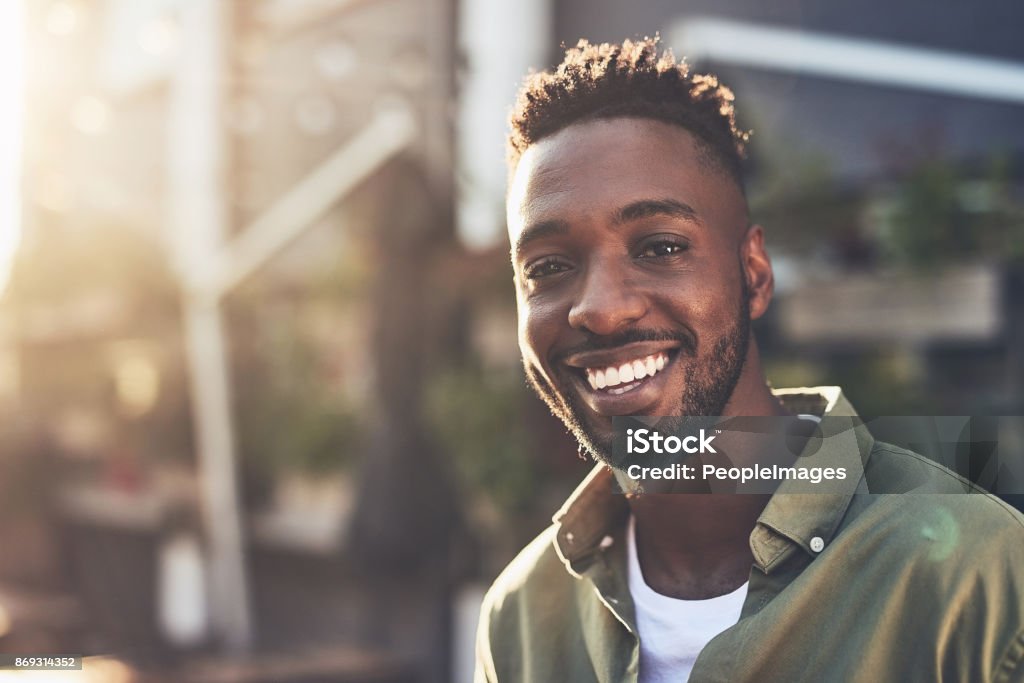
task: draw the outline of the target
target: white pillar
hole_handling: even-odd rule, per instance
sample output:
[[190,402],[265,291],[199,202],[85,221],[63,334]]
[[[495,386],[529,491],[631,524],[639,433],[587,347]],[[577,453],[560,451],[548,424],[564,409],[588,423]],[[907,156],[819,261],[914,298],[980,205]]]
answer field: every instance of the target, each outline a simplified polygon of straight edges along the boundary
[[24,89],[24,41],[25,25],[23,0],[4,0],[0,5],[0,89],[4,101],[0,105],[0,295],[6,285],[9,265],[19,241],[22,220],[21,203],[23,93]]
[[460,79],[456,148],[457,180],[457,225],[460,238],[469,247],[487,248],[505,240],[504,196],[506,180],[505,153],[506,121],[520,83],[530,69],[539,70],[546,67],[552,40],[553,15],[550,0],[459,0],[460,28],[459,35],[460,51],[465,57],[464,71]]
[[204,522],[209,545],[210,612],[213,630],[230,652],[243,653],[253,644],[244,555],[241,509],[237,485],[237,467],[232,423],[230,383],[222,318],[215,284],[227,220],[225,142],[222,127],[223,98],[229,90],[227,50],[231,4],[220,0],[190,0],[181,3],[182,48],[172,69],[170,85],[168,139],[169,195],[169,234],[175,245],[176,264],[185,287],[184,320],[192,398],[191,403],[198,455]]

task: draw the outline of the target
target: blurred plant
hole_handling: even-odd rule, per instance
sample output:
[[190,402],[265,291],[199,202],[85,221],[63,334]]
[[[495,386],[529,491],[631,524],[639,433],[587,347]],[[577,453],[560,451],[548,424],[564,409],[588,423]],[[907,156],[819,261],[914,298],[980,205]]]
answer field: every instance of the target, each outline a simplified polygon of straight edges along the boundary
[[[757,141],[751,157],[757,172],[750,194],[751,214],[771,231],[773,241],[793,253],[823,257],[842,266],[871,266],[880,261],[916,269],[931,269],[977,259],[1003,263],[1024,261],[1024,204],[1015,190],[1010,160],[1004,155],[993,156],[979,173],[951,159],[939,143],[932,141],[900,151],[897,162],[888,163],[897,179],[894,183],[875,185],[869,182],[845,188],[838,182],[827,157],[793,143]],[[907,158],[916,149],[919,156]]]
[[929,390],[918,355],[907,349],[896,347],[888,348],[882,347],[851,356],[832,358],[828,369],[829,383],[840,385],[861,415],[936,415],[939,409],[938,398]]
[[533,455],[535,445],[528,431],[528,421],[525,412],[525,388],[519,375],[514,373],[496,374],[465,366],[458,370],[438,376],[428,383],[427,418],[439,436],[447,452],[451,454],[462,482],[471,492],[489,497],[507,517],[533,510],[545,480]]
[[303,317],[308,311],[302,306],[275,306],[273,294],[251,291],[232,300],[229,308],[230,334],[234,346],[232,357],[239,450],[247,466],[259,477],[272,479],[284,472],[300,472],[314,477],[345,469],[364,438],[357,414],[326,378],[331,374],[326,367],[328,354],[307,335]]
[[934,396],[929,393],[917,355],[899,347],[876,347],[859,352],[836,355],[822,355],[812,360],[805,357],[796,359],[790,354],[766,357],[766,374],[776,387],[839,385],[861,415],[922,415],[937,414],[938,406]]
[[751,163],[756,172],[749,192],[750,210],[755,220],[766,225],[772,236],[773,243],[783,242],[789,250],[809,252],[843,234],[848,224],[856,221],[857,205],[851,196],[844,194],[836,179],[834,168],[829,157],[820,151],[810,150],[792,142],[759,140],[755,135],[755,146],[751,154]]
[[959,184],[959,178],[951,166],[940,161],[926,162],[913,171],[899,188],[891,220],[892,227],[888,245],[896,258],[916,267],[932,267],[946,261],[951,254],[956,254],[959,258],[976,256],[978,251],[978,236],[970,228],[969,217],[957,200],[956,190]]
[[925,160],[912,169],[896,188],[882,235],[887,254],[893,261],[920,269],[929,269],[979,259],[1003,262],[1020,260],[1024,255],[1024,207],[1012,196],[1009,165],[1005,159],[996,158],[991,161],[986,173],[979,179],[971,179],[946,158]]
[[1017,264],[1024,263],[1024,203],[1019,194],[1015,194],[1013,184],[1013,169],[1011,160],[1006,154],[998,154],[990,159],[985,180],[961,188],[960,199],[974,214],[979,227],[981,247],[985,253],[1000,256],[1006,261]]
[[827,197],[835,194],[836,186],[832,165],[829,158],[822,153],[810,151],[799,151],[795,146],[779,145],[770,150],[758,150],[758,159],[765,159],[759,165],[756,184],[752,189],[751,203],[754,210],[762,210],[791,202],[794,198]]

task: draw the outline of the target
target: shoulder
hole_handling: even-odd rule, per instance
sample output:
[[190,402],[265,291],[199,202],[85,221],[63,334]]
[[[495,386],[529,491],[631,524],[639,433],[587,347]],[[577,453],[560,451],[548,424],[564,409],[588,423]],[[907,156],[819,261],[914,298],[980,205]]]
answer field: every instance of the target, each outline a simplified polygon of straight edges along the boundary
[[848,560],[865,564],[860,570],[875,572],[880,576],[899,576],[908,582],[904,589],[923,598],[939,600],[950,606],[974,605],[975,609],[990,601],[997,603],[988,607],[1006,616],[1004,627],[1017,631],[1024,625],[1024,514],[942,466],[912,451],[881,443],[874,448],[865,474],[868,492],[853,496],[836,538],[842,542]]
[[[939,463],[914,451],[881,441],[874,441],[865,469],[866,484],[871,492],[887,493],[986,493],[984,489]],[[1020,515],[1010,506],[1003,504],[1005,511],[1011,514]]]
[[569,573],[553,545],[558,527],[553,525],[536,537],[497,577],[485,595],[481,609],[476,641],[477,681],[522,680],[526,676],[524,668],[527,662],[536,662],[543,652],[560,651],[555,642],[559,633],[564,633],[567,620],[571,620],[575,610],[571,609],[579,581]]
[[554,543],[557,530],[557,525],[551,525],[542,532],[521,551],[505,568],[495,580],[487,592],[484,600],[482,618],[492,619],[518,612],[536,600],[551,600],[570,589],[574,579],[569,573],[555,549]]
[[[865,475],[869,496],[863,497],[853,505],[851,518],[866,513],[868,518],[883,518],[887,521],[877,528],[891,534],[903,531],[925,540],[943,540],[955,543],[960,555],[1012,555],[1024,561],[1024,515],[1005,502],[947,468],[915,452],[878,441],[873,448]],[[1024,575],[1024,564],[1019,571]]]
[[903,610],[916,629],[928,632],[937,649],[931,654],[944,670],[964,672],[953,680],[991,680],[992,673],[1003,669],[1016,672],[1024,655],[1024,514],[940,465],[916,453],[880,442],[872,451],[866,474],[870,493],[855,495],[837,536],[845,562],[852,563],[859,577],[866,579],[887,603],[887,609]]

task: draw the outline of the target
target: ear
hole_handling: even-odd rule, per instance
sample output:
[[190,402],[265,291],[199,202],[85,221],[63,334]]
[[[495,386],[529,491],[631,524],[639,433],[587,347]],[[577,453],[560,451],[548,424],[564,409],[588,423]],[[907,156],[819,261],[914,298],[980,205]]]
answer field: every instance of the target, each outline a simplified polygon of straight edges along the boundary
[[746,230],[740,249],[741,265],[747,281],[750,297],[748,305],[751,319],[758,319],[765,313],[772,298],[774,289],[774,277],[771,262],[764,245],[764,228],[757,224],[753,224]]

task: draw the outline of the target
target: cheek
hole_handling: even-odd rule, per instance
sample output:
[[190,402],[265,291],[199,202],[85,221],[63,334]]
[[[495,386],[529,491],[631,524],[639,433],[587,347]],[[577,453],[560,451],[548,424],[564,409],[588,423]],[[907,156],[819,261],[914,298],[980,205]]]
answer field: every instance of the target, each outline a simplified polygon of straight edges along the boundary
[[655,310],[664,312],[678,322],[691,323],[695,322],[704,316],[708,308],[713,308],[716,292],[697,273],[686,273],[686,274],[649,283],[646,289]]
[[[561,329],[559,313],[556,307],[527,303],[520,297],[518,307],[518,335],[521,352],[524,360],[529,364],[539,368],[546,367],[545,359],[547,359]],[[562,315],[561,323],[565,324],[566,316]]]
[[740,294],[739,282],[725,281],[720,277],[701,277],[694,272],[686,277],[663,282],[651,290],[653,300],[657,302],[656,308],[665,312],[677,323],[681,323],[689,327],[698,337],[717,336],[717,331],[728,327],[735,322]]

